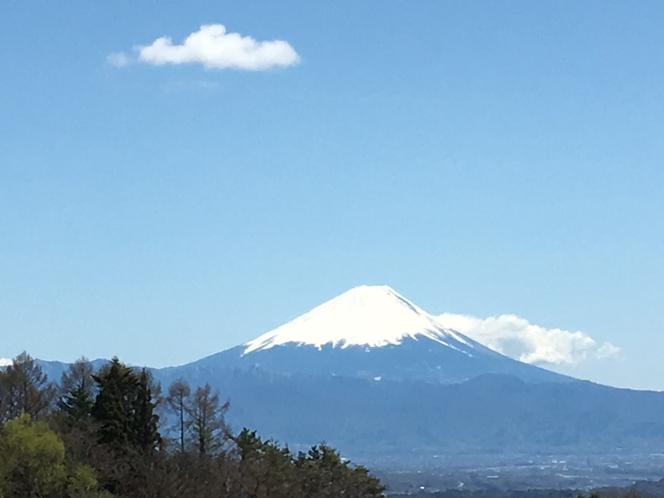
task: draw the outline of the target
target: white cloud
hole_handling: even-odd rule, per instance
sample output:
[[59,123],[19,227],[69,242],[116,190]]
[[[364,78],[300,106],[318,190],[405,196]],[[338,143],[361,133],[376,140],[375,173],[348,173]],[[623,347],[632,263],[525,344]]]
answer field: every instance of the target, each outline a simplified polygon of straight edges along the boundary
[[127,65],[130,61],[129,57],[123,53],[112,53],[107,56],[107,62],[112,65],[118,67],[122,67]]
[[0,367],[5,367],[13,364],[13,360],[8,358],[0,358]]
[[[286,67],[299,63],[300,57],[290,44],[283,40],[257,41],[249,36],[243,36],[237,33],[228,33],[223,25],[219,24],[202,25],[199,30],[187,36],[181,45],[173,44],[170,37],[161,37],[148,45],[134,47],[137,61],[154,65],[196,63],[201,64],[205,67],[221,69],[229,68],[256,71],[269,69],[275,67]],[[124,66],[134,59],[123,53],[113,53],[106,58],[109,63],[116,66]]]
[[437,317],[443,326],[454,329],[498,352],[527,363],[542,365],[571,365],[593,359],[597,360],[613,356],[619,352],[619,348],[608,342],[600,345],[591,337],[580,331],[570,331],[556,328],[548,329],[531,323],[524,319],[514,315],[504,315],[482,319],[471,316],[445,313]]

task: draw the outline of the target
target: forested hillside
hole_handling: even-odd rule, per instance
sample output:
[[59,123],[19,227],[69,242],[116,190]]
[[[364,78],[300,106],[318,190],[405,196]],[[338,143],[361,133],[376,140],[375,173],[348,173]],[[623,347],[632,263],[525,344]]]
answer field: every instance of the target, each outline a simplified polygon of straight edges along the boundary
[[12,365],[0,370],[0,498],[135,497],[208,497],[238,496],[255,498],[266,497],[382,497],[383,485],[364,468],[342,459],[337,451],[323,443],[296,454],[271,439],[262,439],[256,432],[246,428],[237,433],[230,431],[224,416],[230,405],[208,385],[192,386],[178,379],[163,391],[147,370],[132,369],[116,359],[96,370],[84,359],[72,364],[57,383],[51,382],[31,357],[24,353],[15,358]]

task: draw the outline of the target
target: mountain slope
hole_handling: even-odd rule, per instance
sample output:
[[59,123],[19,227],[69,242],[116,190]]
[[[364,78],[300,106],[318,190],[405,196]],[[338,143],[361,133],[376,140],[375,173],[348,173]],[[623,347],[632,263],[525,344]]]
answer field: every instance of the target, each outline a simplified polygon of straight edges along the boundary
[[266,350],[280,345],[293,344],[314,346],[320,349],[325,345],[343,348],[355,346],[380,347],[399,344],[405,339],[428,339],[470,355],[478,344],[464,336],[449,329],[444,329],[435,318],[400,295],[388,286],[359,286],[319,306],[292,321],[245,344],[244,354]]
[[453,330],[444,328],[435,318],[387,286],[360,286],[340,295],[282,326],[242,345],[178,368],[182,371],[193,370],[213,377],[228,369],[258,370],[274,374],[330,375],[368,379],[399,380],[420,380],[439,383],[461,382],[486,373],[509,374],[530,382],[565,382],[573,379],[510,359]]
[[[187,378],[195,384],[206,378],[232,404],[227,419],[236,431],[245,426],[276,438],[299,450],[323,440],[340,449],[354,459],[360,458],[368,462],[390,461],[399,465],[409,465],[418,461],[433,464],[432,455],[485,454],[504,462],[528,454],[608,454],[625,452],[658,453],[664,451],[664,393],[624,390],[584,382],[552,383],[528,383],[512,376],[488,374],[457,384],[399,381],[380,381],[343,377],[299,375],[279,376],[237,370],[226,372],[211,379],[207,376]],[[168,381],[162,370],[155,374],[165,385]]]

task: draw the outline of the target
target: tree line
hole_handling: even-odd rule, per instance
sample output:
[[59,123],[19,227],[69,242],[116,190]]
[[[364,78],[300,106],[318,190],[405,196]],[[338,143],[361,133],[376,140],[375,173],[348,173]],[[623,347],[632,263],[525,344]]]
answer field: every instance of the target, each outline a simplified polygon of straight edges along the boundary
[[148,370],[131,368],[115,358],[96,371],[86,358],[71,364],[58,383],[51,383],[38,364],[27,353],[22,353],[8,366],[0,369],[0,498],[140,498],[200,497],[277,498],[370,498],[383,496],[384,486],[362,466],[354,465],[342,458],[336,450],[322,443],[305,452],[295,452],[271,439],[264,440],[254,431],[245,428],[234,434],[224,419],[230,406],[207,384],[193,388],[183,380],[175,380],[164,393]]

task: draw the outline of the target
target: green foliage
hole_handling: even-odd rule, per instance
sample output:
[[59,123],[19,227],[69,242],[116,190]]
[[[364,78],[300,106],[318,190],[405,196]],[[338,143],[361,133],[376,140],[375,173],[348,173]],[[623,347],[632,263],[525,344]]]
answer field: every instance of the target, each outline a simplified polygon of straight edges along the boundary
[[82,464],[77,464],[68,470],[65,459],[65,447],[59,436],[49,429],[46,423],[32,420],[29,414],[25,413],[5,423],[3,433],[0,439],[0,488],[4,497],[34,497],[65,496],[95,489],[96,483],[94,470]]
[[161,437],[157,429],[158,417],[155,412],[156,403],[153,399],[149,376],[145,370],[137,374],[115,357],[106,369],[94,377],[99,387],[99,391],[91,410],[92,417],[100,424],[100,433],[99,442],[123,450],[131,448],[148,452],[153,450],[161,443]]
[[68,474],[66,488],[70,495],[77,496],[84,492],[96,491],[97,485],[96,472],[90,467],[81,463],[75,463],[70,465]]
[[280,447],[272,440],[263,441],[255,432],[245,428],[233,439],[239,459],[238,466],[242,494],[253,497],[264,496],[280,497],[285,496],[293,496],[295,489],[294,467],[292,457],[287,447]]
[[161,436],[158,430],[158,425],[159,417],[155,412],[156,404],[153,398],[152,390],[150,386],[150,379],[147,371],[144,369],[137,375],[136,388],[132,405],[133,412],[130,416],[130,439],[135,448],[137,448],[143,452],[150,452],[155,450],[161,443]]
[[95,388],[95,382],[93,378],[93,367],[87,359],[81,358],[69,366],[68,370],[62,374],[59,391],[59,399],[56,406],[73,422],[79,422],[88,418],[91,414],[92,408],[94,404]]
[[341,458],[338,452],[326,444],[322,442],[320,445],[312,447],[307,454],[300,452],[295,460],[295,464],[299,470],[299,488],[304,496],[310,495],[336,497],[340,496],[349,497],[378,497],[383,496],[384,487],[377,478],[370,475],[367,469],[362,466],[354,466]]
[[130,419],[132,411],[132,398],[136,385],[136,379],[129,368],[114,358],[105,370],[94,377],[99,387],[99,391],[91,411],[93,416],[100,424],[100,443],[113,445],[119,448],[129,447],[130,435]]
[[172,452],[163,443],[158,428],[159,388],[146,370],[136,371],[115,359],[95,374],[86,359],[79,360],[63,375],[57,393],[57,410],[49,412],[56,391],[27,353],[16,358],[14,366],[0,372],[0,412],[7,421],[0,424],[0,498],[132,498],[158,496],[162,498],[193,496],[200,498],[227,496],[255,498],[374,498],[382,496],[383,486],[363,467],[353,465],[342,459],[336,450],[324,444],[313,447],[308,453],[292,454],[288,448],[270,439],[265,440],[247,428],[233,437],[223,418],[230,404],[221,402],[208,383],[192,391],[184,381],[176,381],[169,389],[165,405],[176,419],[177,451]]
[[236,446],[242,496],[257,497],[333,497],[366,498],[381,497],[384,489],[379,480],[369,474],[366,468],[354,465],[342,459],[337,451],[323,443],[310,449],[306,454],[301,452],[295,457],[286,446],[282,447],[272,440],[263,441],[256,433],[245,428],[233,439]]
[[74,421],[80,421],[90,416],[94,403],[93,399],[89,395],[87,391],[82,387],[78,386],[71,391],[65,394],[58,402],[58,408],[61,410]]

